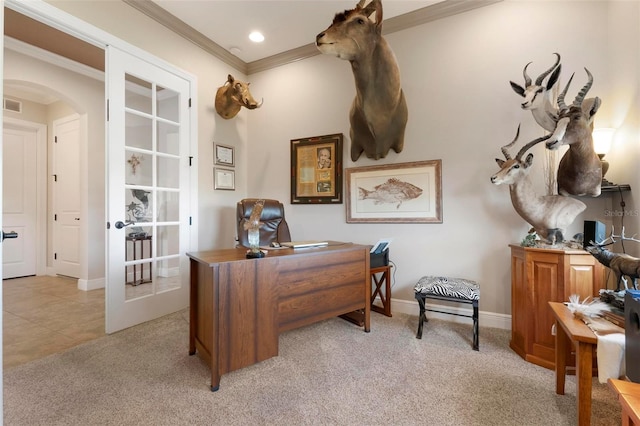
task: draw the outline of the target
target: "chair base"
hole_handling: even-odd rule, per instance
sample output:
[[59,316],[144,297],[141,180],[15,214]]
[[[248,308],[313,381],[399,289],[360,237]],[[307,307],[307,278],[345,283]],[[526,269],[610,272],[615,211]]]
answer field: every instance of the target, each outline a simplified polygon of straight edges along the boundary
[[[441,313],[451,315],[461,316],[473,319],[473,350],[479,351],[479,335],[478,312],[478,300],[470,300],[420,293],[416,292],[415,297],[419,304],[420,310],[418,328],[416,338],[421,340],[424,323],[429,321],[426,316],[426,311]],[[440,300],[457,303],[471,304],[473,308],[473,315],[468,315],[449,312],[426,308],[426,299],[430,299]]]

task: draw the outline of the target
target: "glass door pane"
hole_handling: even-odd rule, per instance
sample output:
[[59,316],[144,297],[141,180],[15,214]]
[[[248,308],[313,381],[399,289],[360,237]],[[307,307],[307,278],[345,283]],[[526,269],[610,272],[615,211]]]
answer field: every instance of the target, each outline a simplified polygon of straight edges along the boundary
[[180,234],[179,230],[180,206],[180,185],[179,104],[179,94],[173,90],[158,86],[153,83],[126,73],[126,112],[125,151],[126,168],[125,191],[126,196],[125,215],[128,226],[124,236],[126,247],[125,272],[126,300],[132,300],[180,287]]

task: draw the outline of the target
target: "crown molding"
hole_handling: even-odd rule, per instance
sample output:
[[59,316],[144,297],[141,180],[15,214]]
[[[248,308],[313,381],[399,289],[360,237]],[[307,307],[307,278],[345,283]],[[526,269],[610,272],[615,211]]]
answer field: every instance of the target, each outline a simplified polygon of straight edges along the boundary
[[385,20],[383,26],[383,34],[389,34],[437,20],[445,18],[483,7],[504,1],[502,0],[446,0],[417,10]]
[[247,75],[247,64],[243,61],[183,21],[168,12],[150,0],[123,0],[123,2],[136,9],[152,19],[176,33],[231,66]]
[[[127,4],[151,18],[200,47],[217,58],[247,75],[249,75],[308,58],[320,54],[314,43],[309,44],[258,60],[246,63],[181,20],[172,15],[150,0],[122,0]],[[383,33],[388,34],[469,11],[503,1],[504,0],[445,0],[440,2],[384,21]]]

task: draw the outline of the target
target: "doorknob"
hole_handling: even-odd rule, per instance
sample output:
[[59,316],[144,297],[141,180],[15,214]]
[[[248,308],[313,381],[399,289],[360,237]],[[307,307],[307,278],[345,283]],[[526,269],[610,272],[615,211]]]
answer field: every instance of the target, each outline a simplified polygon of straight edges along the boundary
[[1,236],[3,241],[6,238],[16,238],[18,237],[18,233],[14,231],[8,232],[6,234],[3,230]]
[[121,229],[127,226],[136,224],[132,221],[123,222],[121,221],[117,221],[114,226],[118,229]]

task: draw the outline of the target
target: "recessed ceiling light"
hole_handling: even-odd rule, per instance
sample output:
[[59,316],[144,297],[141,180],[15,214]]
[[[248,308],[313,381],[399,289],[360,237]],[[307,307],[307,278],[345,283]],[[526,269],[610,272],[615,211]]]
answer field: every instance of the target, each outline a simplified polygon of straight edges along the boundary
[[251,41],[258,43],[264,41],[264,37],[263,34],[257,31],[253,31],[255,32],[250,33],[249,37]]

